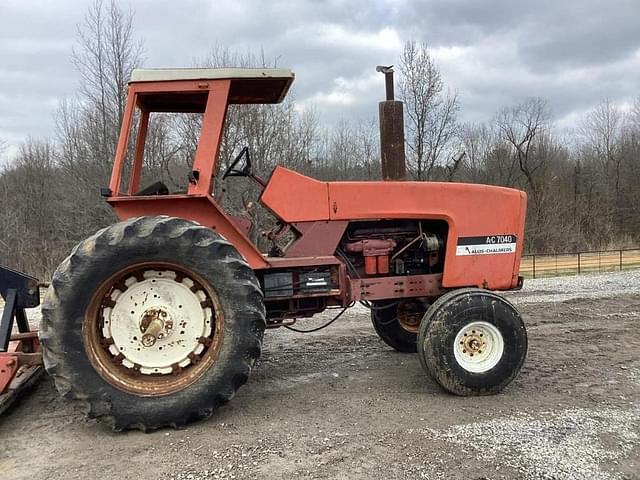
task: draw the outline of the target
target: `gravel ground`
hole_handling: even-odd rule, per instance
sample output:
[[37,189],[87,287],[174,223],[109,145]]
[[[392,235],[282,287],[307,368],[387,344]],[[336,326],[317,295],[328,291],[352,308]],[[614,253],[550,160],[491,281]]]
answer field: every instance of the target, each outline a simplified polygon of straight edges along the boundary
[[[527,281],[522,291],[506,294],[521,310],[528,328],[530,345],[527,361],[519,377],[500,396],[461,399],[447,394],[423,373],[416,355],[398,354],[377,339],[364,308],[354,307],[330,328],[304,336],[285,330],[267,331],[263,356],[248,384],[240,390],[235,399],[211,418],[182,430],[163,430],[148,435],[137,432],[114,434],[93,420],[84,420],[78,406],[59,399],[50,380],[46,379],[0,420],[0,477],[4,480],[114,478],[194,480],[207,479],[281,478],[516,479],[640,479],[640,337],[631,334],[640,322],[640,271]],[[305,328],[318,325],[330,318],[324,314],[300,324]],[[37,321],[38,311],[31,311],[31,318]]]
[[606,274],[588,274],[576,276],[569,276],[526,280],[523,289],[518,292],[507,292],[506,297],[512,297],[518,305],[534,303],[560,302],[582,298],[600,298],[615,295],[637,294],[640,290],[640,269]]

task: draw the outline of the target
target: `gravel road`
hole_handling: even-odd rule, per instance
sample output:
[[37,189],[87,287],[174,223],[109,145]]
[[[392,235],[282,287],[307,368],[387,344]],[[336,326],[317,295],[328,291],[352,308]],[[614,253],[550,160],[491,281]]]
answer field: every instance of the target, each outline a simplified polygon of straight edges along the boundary
[[[4,480],[27,479],[243,479],[247,478],[464,479],[640,479],[640,336],[633,333],[640,325],[640,271],[527,281],[523,290],[507,295],[522,311],[529,331],[530,352],[519,378],[499,396],[463,399],[446,394],[423,373],[416,355],[396,353],[376,338],[366,310],[356,306],[329,328],[307,336],[281,329],[266,332],[264,354],[251,379],[229,405],[219,410],[212,418],[180,430],[163,430],[149,434],[134,432],[115,434],[94,421],[83,419],[78,407],[59,399],[48,377],[0,420],[0,477]],[[320,315],[299,325],[305,328],[321,324],[329,316]]]

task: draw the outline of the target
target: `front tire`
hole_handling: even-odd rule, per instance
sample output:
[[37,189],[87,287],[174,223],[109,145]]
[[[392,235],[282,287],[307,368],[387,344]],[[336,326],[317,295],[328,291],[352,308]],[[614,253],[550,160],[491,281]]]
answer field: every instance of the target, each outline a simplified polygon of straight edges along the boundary
[[496,394],[505,388],[518,374],[524,362],[527,351],[527,334],[521,316],[512,304],[498,295],[486,290],[470,288],[451,291],[439,298],[427,311],[421,324],[418,339],[418,353],[422,364],[427,373],[449,392],[463,396]]
[[260,353],[265,325],[265,313],[261,290],[252,270],[233,246],[212,230],[187,220],[162,216],[136,218],[107,227],[79,244],[57,269],[43,303],[41,336],[45,366],[63,396],[86,402],[89,416],[103,419],[117,431],[133,427],[145,431],[167,426],[179,427],[191,421],[209,416],[214,409],[230,400],[240,386],[244,384]]

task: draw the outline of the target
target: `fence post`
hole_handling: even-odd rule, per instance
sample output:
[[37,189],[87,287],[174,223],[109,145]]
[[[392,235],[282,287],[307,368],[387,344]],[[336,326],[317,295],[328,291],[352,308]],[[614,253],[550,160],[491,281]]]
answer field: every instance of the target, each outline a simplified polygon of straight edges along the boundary
[[601,273],[601,251],[598,251],[598,273]]
[[533,256],[532,254],[533,262],[533,277],[535,280],[536,276],[536,268],[535,257],[536,259],[535,253]]
[[623,253],[622,248],[619,253],[619,259],[620,271],[622,271],[623,263]]
[[581,252],[578,252],[577,254],[577,258],[578,274],[582,273],[581,272]]

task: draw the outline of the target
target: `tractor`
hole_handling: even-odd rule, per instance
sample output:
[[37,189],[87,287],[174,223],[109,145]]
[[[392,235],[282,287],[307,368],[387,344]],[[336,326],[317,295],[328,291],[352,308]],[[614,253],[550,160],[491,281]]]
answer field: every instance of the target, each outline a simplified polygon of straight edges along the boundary
[[[527,333],[518,310],[495,291],[521,288],[520,268],[527,196],[519,190],[494,186],[445,182],[389,181],[319,181],[278,165],[265,180],[253,172],[250,152],[245,147],[223,172],[218,172],[220,147],[229,105],[281,103],[295,77],[286,69],[138,69],[132,73],[110,183],[100,191],[120,220],[79,243],[57,268],[43,302],[40,336],[45,367],[62,395],[85,403],[89,416],[102,419],[115,430],[131,429],[152,430],[167,426],[178,427],[207,416],[230,399],[247,380],[261,353],[265,329],[292,325],[329,308],[343,312],[357,301],[369,309],[374,329],[383,341],[398,352],[416,352],[427,374],[447,391],[462,396],[496,394],[516,378],[527,353]],[[182,191],[173,191],[161,182],[141,186],[147,134],[152,117],[169,112],[201,114],[200,139]],[[250,239],[248,222],[224,211],[214,193],[214,179],[218,174],[227,183],[243,176],[260,186],[260,203],[277,220],[264,237],[275,246],[266,254]],[[276,246],[286,236],[286,245]]]

